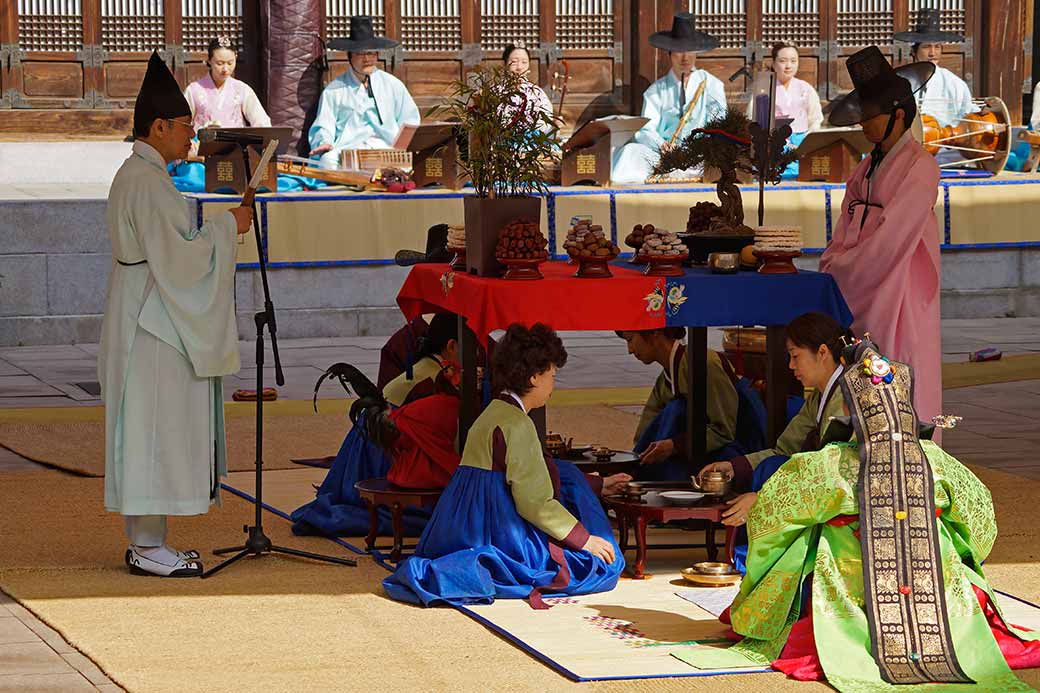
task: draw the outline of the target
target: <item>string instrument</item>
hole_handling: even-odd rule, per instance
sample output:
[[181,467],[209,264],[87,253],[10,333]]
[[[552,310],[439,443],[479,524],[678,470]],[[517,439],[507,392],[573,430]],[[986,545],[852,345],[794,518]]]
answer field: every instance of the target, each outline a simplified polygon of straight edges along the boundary
[[973,103],[978,110],[961,116],[953,125],[941,126],[934,116],[922,112],[923,144],[928,152],[934,155],[945,149],[961,152],[966,161],[952,164],[975,163],[980,168],[996,172],[1002,169],[1008,158],[1012,146],[1009,114],[1003,101],[997,97],[988,97],[984,99],[974,99]]
[[933,155],[937,154],[940,150],[940,146],[934,143],[940,140],[950,137],[952,134],[952,128],[945,128],[939,125],[937,120],[934,116],[922,113],[921,118],[923,129],[923,144],[927,152]]
[[415,188],[415,184],[403,170],[391,167],[384,167],[373,170],[354,170],[330,169],[319,166],[314,160],[285,155],[278,158],[276,165],[279,173],[318,179],[335,184],[362,188],[366,190],[384,190],[390,192],[405,192]]
[[568,90],[568,85],[570,78],[570,70],[568,60],[560,60],[559,65],[563,70],[562,75],[559,70],[554,71],[551,89],[554,95],[559,90],[560,96],[553,116],[558,125],[562,126],[563,122],[562,114],[564,105]]

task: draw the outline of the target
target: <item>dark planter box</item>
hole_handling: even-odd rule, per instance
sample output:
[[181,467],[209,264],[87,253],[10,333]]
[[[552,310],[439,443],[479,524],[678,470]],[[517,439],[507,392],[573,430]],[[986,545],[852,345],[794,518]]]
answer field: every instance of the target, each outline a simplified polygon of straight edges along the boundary
[[707,264],[708,255],[713,252],[740,252],[745,246],[754,244],[754,235],[714,234],[707,232],[691,234],[678,234],[681,241],[688,247],[690,255],[688,264]]
[[540,224],[540,217],[542,201],[540,197],[507,197],[490,199],[469,196],[464,199],[464,221],[466,229],[466,260],[468,272],[480,276],[499,276],[504,268],[495,258],[495,249],[501,229],[516,219],[530,220]]

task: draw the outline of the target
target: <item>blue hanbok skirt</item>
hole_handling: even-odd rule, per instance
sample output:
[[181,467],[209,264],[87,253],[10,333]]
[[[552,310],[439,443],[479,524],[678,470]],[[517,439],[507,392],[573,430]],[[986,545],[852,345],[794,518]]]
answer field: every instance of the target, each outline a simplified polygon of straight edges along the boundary
[[[319,488],[315,499],[291,513],[294,535],[347,536],[351,537],[366,536],[369,529],[369,509],[354,487],[358,481],[386,476],[392,461],[380,448],[370,441],[364,431],[363,419],[359,420],[347,435],[325,479]],[[405,536],[419,536],[429,517],[429,510],[410,508],[404,512]],[[390,510],[382,506],[379,510],[379,534],[383,536],[393,535]]]
[[[498,598],[521,599],[536,596],[580,595],[612,590],[624,566],[624,560],[616,544],[610,524],[599,500],[580,471],[568,462],[556,461],[560,479],[559,500],[583,525],[589,532],[611,542],[615,547],[616,561],[609,565],[587,552],[565,549],[518,515],[504,472],[460,465],[442,495],[412,557],[400,564],[392,575],[383,581],[385,591],[392,599],[427,606],[446,604],[487,604]],[[569,573],[569,580],[561,586],[552,586],[562,568],[553,554],[558,556]]]
[[[686,399],[678,398],[668,403],[647,426],[634,449],[635,454],[640,454],[656,441],[675,438],[680,435],[685,435],[686,425]],[[677,455],[659,463],[639,466],[633,475],[635,479],[642,481],[687,481],[696,470],[691,469],[687,460]],[[746,448],[737,440],[721,448],[707,453],[707,462],[712,462],[732,459],[746,453]]]

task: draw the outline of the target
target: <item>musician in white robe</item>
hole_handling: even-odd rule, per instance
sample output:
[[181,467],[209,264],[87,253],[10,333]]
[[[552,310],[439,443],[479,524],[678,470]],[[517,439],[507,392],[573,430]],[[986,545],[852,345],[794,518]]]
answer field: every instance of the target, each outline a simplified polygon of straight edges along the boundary
[[652,46],[669,52],[672,67],[667,74],[652,84],[644,93],[642,115],[650,120],[636,133],[634,140],[615,152],[612,171],[612,181],[618,183],[644,183],[656,165],[661,151],[670,148],[670,142],[686,109],[696,100],[676,142],[680,141],[696,128],[702,127],[706,121],[725,112],[727,105],[723,83],[705,70],[696,68],[696,53],[712,49],[719,45],[719,41],[706,33],[696,30],[694,16],[688,12],[674,16],[672,30],[654,33],[648,41]]
[[970,89],[964,80],[939,64],[942,54],[942,43],[963,43],[964,37],[954,32],[947,32],[940,29],[940,10],[923,7],[919,12],[919,25],[915,31],[894,34],[894,40],[912,44],[911,51],[913,61],[929,61],[936,65],[935,73],[917,97],[919,111],[923,114],[933,116],[942,128],[959,124],[959,119],[975,110]]
[[170,71],[156,53],[152,54],[134,110],[134,150],[115,175],[108,198],[107,219],[113,258],[97,368],[106,412],[105,510],[123,514],[130,545],[124,558],[132,573],[191,578],[203,572],[197,551],[179,552],[166,544],[167,515],[202,515],[218,500],[219,478],[225,474],[225,445],[221,378],[240,369],[234,303],[236,233],[248,231],[252,212],[242,206],[217,215],[199,227],[194,212],[172,183],[165,165],[186,156],[194,133],[190,109]]
[[351,18],[350,38],[333,39],[329,44],[330,48],[348,52],[349,66],[345,73],[328,84],[321,95],[316,118],[308,133],[312,159],[318,156],[326,167],[339,168],[341,151],[353,149],[391,149],[403,125],[419,125],[420,116],[417,106],[401,80],[378,68],[378,51],[398,46],[397,41],[374,35],[371,17],[356,16]]

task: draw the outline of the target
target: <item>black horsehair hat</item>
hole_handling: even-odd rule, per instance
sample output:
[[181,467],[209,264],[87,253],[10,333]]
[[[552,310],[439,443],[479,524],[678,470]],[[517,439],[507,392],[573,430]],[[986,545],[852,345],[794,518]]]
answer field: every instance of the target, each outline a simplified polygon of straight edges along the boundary
[[847,59],[846,66],[855,89],[834,103],[829,116],[830,123],[835,126],[848,126],[860,123],[876,116],[893,112],[913,99],[914,94],[921,89],[934,73],[935,65],[928,61],[914,63],[894,69],[877,46],[870,46],[854,54]]
[[135,103],[133,128],[135,133],[142,133],[147,131],[153,121],[157,119],[170,119],[192,115],[191,110],[174,76],[157,52],[153,51]]
[[398,41],[375,35],[371,16],[360,15],[350,17],[350,30],[349,37],[332,39],[329,43],[330,49],[351,52],[360,52],[385,50],[393,48],[399,45]]
[[649,41],[651,46],[671,52],[697,52],[710,50],[716,48],[720,45],[720,41],[716,38],[695,28],[695,16],[690,13],[681,13],[674,16],[671,30],[658,32],[651,35]]
[[895,33],[892,38],[896,41],[914,44],[935,43],[960,43],[965,41],[963,36],[954,32],[950,32],[941,30],[941,13],[939,9],[933,8],[921,8],[918,13],[918,27],[913,31]]

